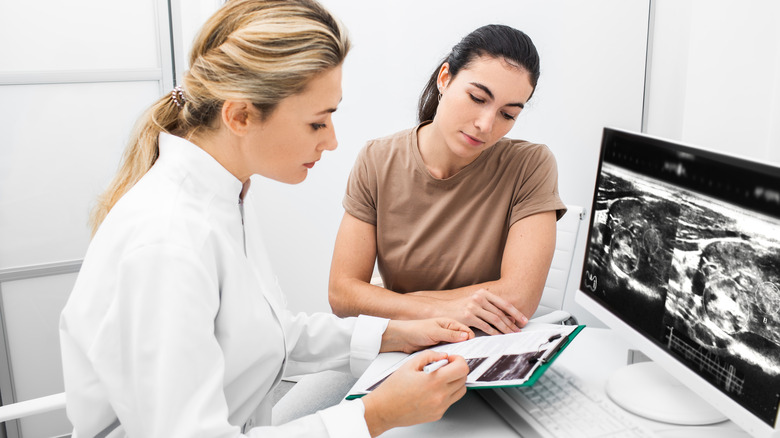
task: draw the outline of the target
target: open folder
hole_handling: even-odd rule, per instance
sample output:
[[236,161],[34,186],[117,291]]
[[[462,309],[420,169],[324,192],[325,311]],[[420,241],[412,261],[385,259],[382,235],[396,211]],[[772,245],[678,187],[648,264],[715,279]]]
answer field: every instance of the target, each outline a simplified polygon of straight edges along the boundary
[[[480,336],[464,342],[438,345],[427,349],[464,357],[470,369],[466,384],[467,389],[533,385],[549,366],[585,326],[566,326],[554,324],[543,324],[531,322],[524,327],[521,332],[489,336]],[[410,355],[403,353],[381,353],[350,390],[346,398],[351,399],[361,397],[376,388],[391,374],[409,360],[422,352],[417,352]]]

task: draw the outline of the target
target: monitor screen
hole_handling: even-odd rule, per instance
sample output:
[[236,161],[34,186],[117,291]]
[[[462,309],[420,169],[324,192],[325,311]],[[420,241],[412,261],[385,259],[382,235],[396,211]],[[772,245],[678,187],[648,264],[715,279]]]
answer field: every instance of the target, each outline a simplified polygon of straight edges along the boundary
[[639,134],[606,128],[603,137],[586,251],[579,292],[614,316],[618,321],[651,342],[663,354],[675,360],[665,362],[687,368],[775,432],[780,400],[780,168]]

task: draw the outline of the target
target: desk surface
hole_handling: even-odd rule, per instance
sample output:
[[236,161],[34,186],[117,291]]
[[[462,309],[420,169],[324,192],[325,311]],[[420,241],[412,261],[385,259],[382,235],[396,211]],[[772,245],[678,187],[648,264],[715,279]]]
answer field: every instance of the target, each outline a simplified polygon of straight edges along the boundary
[[[629,346],[618,336],[608,329],[585,328],[551,366],[564,368],[590,384],[597,390],[605,391],[606,383],[611,373],[627,364]],[[467,394],[447,411],[442,419],[436,422],[407,427],[392,429],[381,436],[392,437],[445,436],[449,438],[483,436],[494,438],[517,438],[517,434],[487,403],[471,389]],[[710,437],[721,436],[738,437],[749,437],[732,422],[721,423],[713,427],[694,427],[676,426],[652,421],[627,413],[637,421],[665,438],[690,437]]]

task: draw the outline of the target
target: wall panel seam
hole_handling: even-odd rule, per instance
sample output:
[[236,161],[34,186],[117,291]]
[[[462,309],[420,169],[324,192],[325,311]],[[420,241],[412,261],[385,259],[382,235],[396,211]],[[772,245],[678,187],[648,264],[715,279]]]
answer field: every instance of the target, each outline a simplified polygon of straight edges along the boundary
[[0,85],[32,85],[55,84],[90,83],[123,82],[162,81],[162,69],[158,68],[149,69],[122,69],[100,70],[62,70],[38,71],[0,72]]

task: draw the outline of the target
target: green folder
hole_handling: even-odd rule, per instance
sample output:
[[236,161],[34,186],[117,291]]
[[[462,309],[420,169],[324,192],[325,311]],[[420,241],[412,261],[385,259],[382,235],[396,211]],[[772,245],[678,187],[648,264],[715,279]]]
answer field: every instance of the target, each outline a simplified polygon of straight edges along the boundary
[[[496,381],[495,384],[472,386],[466,385],[467,390],[474,390],[507,387],[525,387],[534,385],[537,381],[557,358],[561,353],[583,329],[586,325],[578,325],[572,332],[567,335],[565,341],[560,343],[554,348],[558,349],[550,356],[542,361],[541,365],[535,368],[530,377],[522,383],[501,384],[500,381]],[[361,397],[366,394],[358,393],[360,394],[350,394],[346,396],[347,401]]]

